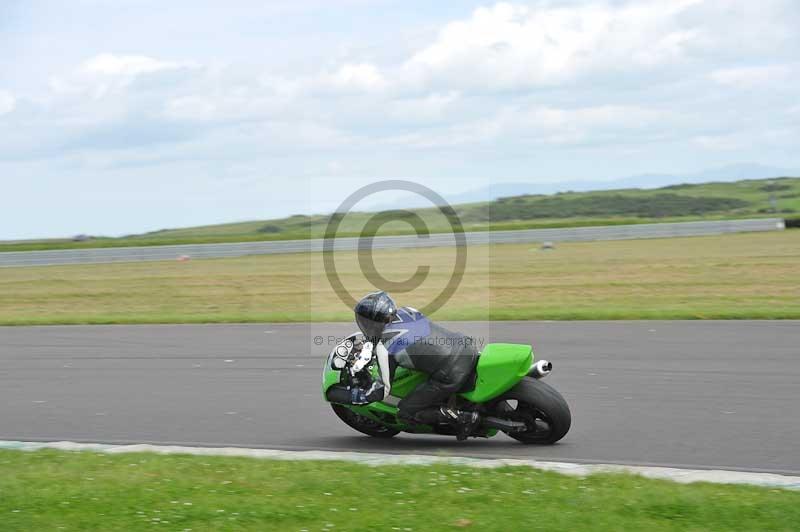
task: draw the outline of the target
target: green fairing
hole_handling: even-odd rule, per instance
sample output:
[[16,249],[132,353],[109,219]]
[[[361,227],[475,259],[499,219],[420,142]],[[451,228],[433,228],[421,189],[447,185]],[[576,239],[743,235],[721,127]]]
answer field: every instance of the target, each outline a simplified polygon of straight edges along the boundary
[[477,369],[477,382],[474,390],[460,395],[473,402],[478,403],[485,402],[502,394],[511,388],[527,374],[531,367],[533,360],[533,354],[531,345],[497,343],[487,345],[479,358]]
[[392,382],[391,391],[391,395],[398,398],[403,398],[413,391],[417,386],[426,381],[428,377],[427,374],[421,372],[400,367],[397,367],[394,378]]
[[322,390],[323,394],[323,398],[327,399],[326,395],[329,388],[340,381],[340,372],[336,370],[331,369],[327,363],[325,369],[323,373],[323,385]]

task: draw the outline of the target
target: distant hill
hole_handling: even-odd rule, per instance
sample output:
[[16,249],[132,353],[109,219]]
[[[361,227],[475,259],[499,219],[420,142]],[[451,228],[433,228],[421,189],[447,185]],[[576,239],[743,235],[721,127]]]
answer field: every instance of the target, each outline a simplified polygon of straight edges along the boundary
[[[644,174],[607,181],[576,180],[546,183],[530,183],[502,182],[464,192],[443,193],[444,198],[451,204],[457,204],[489,201],[502,197],[530,194],[553,194],[566,191],[582,192],[629,188],[652,189],[677,184],[686,183],[727,182],[800,175],[800,168],[795,170],[752,163],[741,163],[728,165],[704,170],[700,172],[684,174]],[[414,196],[408,196],[399,201],[409,208],[428,207],[426,199]],[[384,202],[368,207],[369,211],[378,211],[393,208]]]
[[[512,187],[492,187],[500,196],[490,201],[467,202],[453,205],[465,230],[473,231],[644,223],[660,221],[676,221],[777,216],[800,216],[800,177],[780,177],[767,179],[750,179],[731,182],[677,183],[657,188],[636,188],[632,187],[598,191],[575,191],[551,193],[524,192]],[[284,218],[165,230],[117,238],[96,237],[82,241],[50,240],[0,244],[0,251],[46,249],[153,245],[318,238],[324,236],[330,214],[297,215]],[[376,216],[376,212],[351,212],[342,221],[337,236],[359,236],[368,220]],[[431,233],[450,231],[449,223],[435,207],[409,209],[424,220]],[[379,234],[412,234],[411,226],[402,219],[415,215],[395,212],[391,222],[381,225]],[[388,209],[408,208],[399,200],[396,205],[387,205]],[[649,176],[649,182],[656,182],[660,177]],[[687,175],[687,182],[698,177]]]

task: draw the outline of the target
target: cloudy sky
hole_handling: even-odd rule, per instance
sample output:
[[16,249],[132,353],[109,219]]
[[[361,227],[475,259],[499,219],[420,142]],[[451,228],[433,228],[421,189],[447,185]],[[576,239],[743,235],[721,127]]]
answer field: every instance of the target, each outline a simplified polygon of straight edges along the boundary
[[329,211],[358,186],[380,179],[403,178],[424,182],[440,192],[464,191],[491,183],[605,180],[649,172],[682,173],[735,162],[754,162],[791,168],[800,168],[800,2],[789,0],[540,1],[507,3],[356,0],[197,1],[113,0],[5,0],[0,3],[0,239],[78,234],[120,234],[169,227]]

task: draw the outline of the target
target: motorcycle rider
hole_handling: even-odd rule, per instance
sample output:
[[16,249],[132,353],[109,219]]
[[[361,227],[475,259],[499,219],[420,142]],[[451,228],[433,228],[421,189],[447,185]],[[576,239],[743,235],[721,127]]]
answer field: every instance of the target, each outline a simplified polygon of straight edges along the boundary
[[[398,308],[392,298],[384,290],[366,294],[355,306],[355,318],[359,328],[366,338],[363,348],[376,355],[383,385],[383,399],[389,395],[392,377],[398,366],[424,372],[430,377],[398,403],[398,417],[407,423],[432,425],[444,423],[454,426],[458,440],[466,439],[480,423],[480,417],[477,412],[452,409],[445,404],[450,397],[466,386],[475,371],[478,355],[474,340],[464,335],[450,331],[434,323],[416,309],[409,307]],[[365,402],[380,400],[374,383],[368,390],[360,390],[359,397]]]

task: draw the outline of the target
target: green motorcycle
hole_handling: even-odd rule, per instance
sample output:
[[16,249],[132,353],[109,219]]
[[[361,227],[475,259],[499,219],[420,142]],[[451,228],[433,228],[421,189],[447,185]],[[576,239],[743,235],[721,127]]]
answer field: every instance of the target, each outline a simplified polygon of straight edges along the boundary
[[[534,363],[532,346],[519,344],[493,343],[485,346],[478,359],[476,370],[470,382],[457,394],[450,399],[450,406],[464,410],[477,410],[482,416],[481,424],[472,435],[476,437],[491,437],[502,431],[518,441],[528,444],[553,444],[565,436],[571,426],[571,415],[568,405],[559,392],[542,381],[552,370],[552,364],[544,360]],[[372,361],[354,375],[350,369],[356,355],[351,349],[343,346],[351,346],[361,341],[361,333],[356,333],[343,340],[328,356],[323,373],[323,396],[340,419],[355,430],[372,437],[389,438],[401,432],[454,435],[454,428],[449,425],[410,425],[397,418],[397,403],[429,377],[424,373],[400,367],[396,369],[391,385],[390,395],[382,401],[359,405],[331,401],[329,393],[334,387],[360,386],[367,382],[380,379],[377,363]]]

